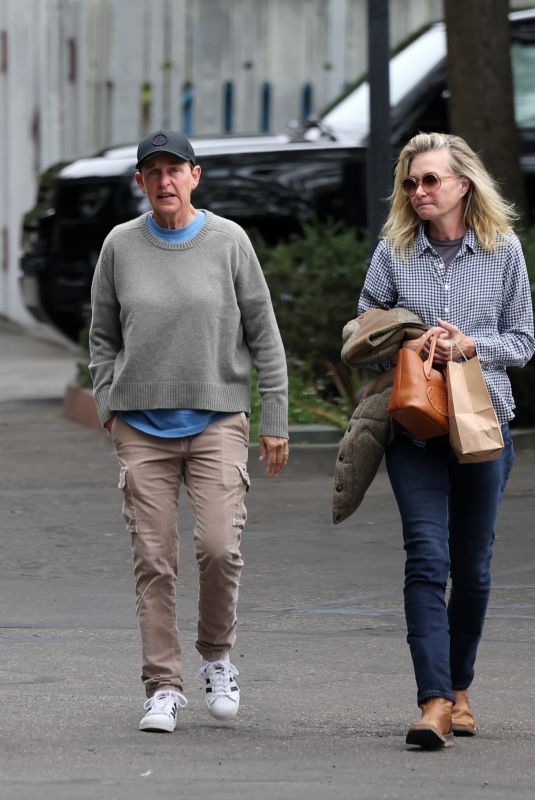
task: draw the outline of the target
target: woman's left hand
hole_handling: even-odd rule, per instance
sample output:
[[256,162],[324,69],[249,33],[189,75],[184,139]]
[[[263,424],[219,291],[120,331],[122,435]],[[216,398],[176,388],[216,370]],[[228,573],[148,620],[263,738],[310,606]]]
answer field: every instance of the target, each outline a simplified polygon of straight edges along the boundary
[[265,436],[260,436],[259,443],[259,458],[262,462],[267,456],[267,465],[266,470],[267,474],[274,477],[279,474],[286,465],[288,461],[289,451],[289,444],[288,439],[279,437]]
[[444,335],[438,337],[434,357],[434,363],[441,364],[445,364],[451,360],[456,360],[464,356],[468,359],[476,356],[476,347],[473,338],[464,334],[459,328],[452,324],[443,320],[438,319],[438,327],[442,330]]

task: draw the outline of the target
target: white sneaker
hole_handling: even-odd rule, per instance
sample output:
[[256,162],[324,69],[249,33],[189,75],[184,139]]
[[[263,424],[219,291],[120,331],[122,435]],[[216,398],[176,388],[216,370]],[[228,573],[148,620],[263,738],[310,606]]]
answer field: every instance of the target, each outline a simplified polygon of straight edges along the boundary
[[240,699],[240,691],[234,677],[239,674],[237,670],[227,659],[213,662],[204,662],[199,674],[206,682],[206,701],[210,714],[218,720],[228,720],[233,718],[238,714]]
[[139,730],[143,731],[166,732],[173,732],[176,726],[178,709],[187,707],[187,700],[184,695],[178,692],[170,690],[159,690],[150,698],[144,704],[144,709],[148,712],[144,715],[139,724]]

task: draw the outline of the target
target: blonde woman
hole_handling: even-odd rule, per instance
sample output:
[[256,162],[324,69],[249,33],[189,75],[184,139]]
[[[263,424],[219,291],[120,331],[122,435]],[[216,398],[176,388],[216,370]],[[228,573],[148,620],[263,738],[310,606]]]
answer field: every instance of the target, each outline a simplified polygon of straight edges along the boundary
[[[508,426],[515,406],[505,368],[524,366],[535,353],[532,301],[522,248],[512,228],[514,209],[501,197],[495,183],[476,154],[461,137],[436,133],[419,133],[402,149],[396,169],[390,212],[367,274],[358,309],[359,314],[371,308],[406,307],[440,332],[434,364],[445,364],[453,347],[453,358],[478,355],[503,433],[505,447],[498,461],[459,465],[445,436],[425,442],[416,441],[400,427],[386,451],[387,470],[401,516],[406,556],[404,598],[408,636],[422,717],[409,728],[406,743],[430,749],[453,745],[453,735],[473,736],[477,728],[468,697],[490,592],[490,565],[498,507],[515,457]],[[447,579],[451,575],[451,592],[447,606],[445,599]]]

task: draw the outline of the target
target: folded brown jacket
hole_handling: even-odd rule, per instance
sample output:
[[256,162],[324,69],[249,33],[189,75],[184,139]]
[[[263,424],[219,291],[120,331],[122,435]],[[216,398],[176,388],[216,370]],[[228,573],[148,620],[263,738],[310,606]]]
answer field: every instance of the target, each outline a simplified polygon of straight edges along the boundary
[[[393,437],[393,422],[388,412],[388,407],[393,379],[393,370],[391,369],[375,377],[363,390],[362,399],[352,415],[340,444],[335,466],[333,505],[333,521],[338,524],[348,517],[358,508],[378,469],[386,447]],[[343,331],[342,359],[351,366],[366,367],[393,360],[404,339],[417,337],[430,326],[423,324],[418,316],[403,308],[395,308],[390,310],[370,309],[357,318],[348,322]]]
[[342,333],[343,346],[341,353],[342,361],[350,366],[357,367],[373,366],[380,361],[390,360],[396,353],[404,338],[414,338],[430,327],[423,323],[417,315],[406,309],[397,307],[389,310],[377,309],[369,309],[358,317],[349,321],[344,327]]

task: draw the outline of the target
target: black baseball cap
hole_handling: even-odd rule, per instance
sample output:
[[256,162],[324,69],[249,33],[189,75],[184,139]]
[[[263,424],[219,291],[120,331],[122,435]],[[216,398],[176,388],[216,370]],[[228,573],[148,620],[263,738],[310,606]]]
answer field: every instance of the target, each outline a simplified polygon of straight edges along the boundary
[[160,130],[150,134],[141,140],[138,146],[137,153],[137,162],[136,169],[140,169],[141,162],[146,158],[154,154],[163,152],[171,154],[191,163],[194,167],[197,162],[194,150],[189,140],[183,133],[170,130]]

